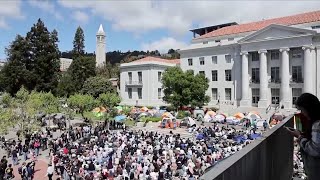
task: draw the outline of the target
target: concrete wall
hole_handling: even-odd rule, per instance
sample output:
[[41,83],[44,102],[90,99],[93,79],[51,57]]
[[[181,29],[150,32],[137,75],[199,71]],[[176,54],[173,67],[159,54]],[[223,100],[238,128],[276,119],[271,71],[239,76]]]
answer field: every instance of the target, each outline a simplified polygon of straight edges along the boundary
[[282,127],[284,126],[293,127],[293,116],[291,115],[275,127],[264,134],[262,138],[253,142],[232,156],[219,163],[201,177],[199,178],[202,180],[274,180],[291,180],[293,173],[293,137]]
[[[181,58],[180,65],[183,71],[189,70],[193,70],[195,73],[199,73],[199,71],[205,71],[205,74],[209,81],[209,87],[207,91],[208,96],[212,97],[212,88],[217,88],[218,92],[218,95],[220,95],[220,102],[226,104],[234,106],[238,105],[237,104],[237,100],[240,100],[241,96],[241,75],[240,77],[241,72],[239,67],[241,66],[239,51],[239,47],[235,46],[227,46],[227,47],[200,49],[183,53],[185,52],[181,52]],[[231,88],[231,101],[227,101],[225,98],[225,88]],[[225,70],[231,70],[232,77],[232,81],[225,81]],[[212,71],[217,69],[218,75],[218,81],[212,81]],[[209,106],[213,106],[217,104],[217,100],[212,99],[208,104]],[[225,59],[225,55],[231,55],[231,63],[227,63]],[[203,57],[205,61],[205,65],[200,65],[199,57]],[[212,57],[217,55],[217,64],[213,64]],[[188,61],[189,57],[193,59],[193,65],[191,66],[188,65]]]
[[[158,81],[158,72],[163,72],[170,66],[151,64],[134,64],[131,66],[122,66],[120,69],[120,93],[122,100],[121,104],[128,105],[148,106],[152,106],[167,105],[162,100],[162,98],[159,99],[158,94],[158,88],[162,88],[162,83]],[[138,76],[138,72],[142,72],[142,85],[128,85],[129,79],[128,72],[132,72],[132,82],[139,82]],[[142,99],[138,99],[138,88],[142,88]],[[128,88],[132,88],[132,99],[129,99]],[[163,91],[161,95],[163,96]]]

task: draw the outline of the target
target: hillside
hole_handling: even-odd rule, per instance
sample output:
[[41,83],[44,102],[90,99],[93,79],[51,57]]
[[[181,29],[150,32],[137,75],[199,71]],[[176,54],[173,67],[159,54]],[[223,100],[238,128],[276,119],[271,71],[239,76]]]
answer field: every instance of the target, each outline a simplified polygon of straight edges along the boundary
[[[107,61],[111,63],[111,64],[115,64],[127,62],[131,62],[135,60],[139,59],[145,56],[157,56],[168,59],[176,59],[180,57],[179,53],[176,50],[170,49],[167,54],[160,54],[159,51],[146,51],[148,52],[142,51],[130,51],[124,52],[118,51],[108,52],[106,53],[106,57]],[[72,59],[72,52],[68,51],[66,52],[62,52],[61,55],[62,58],[68,58]],[[95,56],[94,53],[86,53],[86,56]]]

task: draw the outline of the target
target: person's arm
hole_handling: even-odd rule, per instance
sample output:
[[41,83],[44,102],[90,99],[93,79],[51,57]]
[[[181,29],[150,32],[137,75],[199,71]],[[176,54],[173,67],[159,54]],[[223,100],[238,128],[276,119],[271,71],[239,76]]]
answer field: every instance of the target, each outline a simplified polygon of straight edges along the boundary
[[310,140],[306,138],[301,136],[298,140],[300,147],[308,154],[312,156],[319,157],[320,157],[320,122],[317,123],[316,122],[312,129],[312,137]]

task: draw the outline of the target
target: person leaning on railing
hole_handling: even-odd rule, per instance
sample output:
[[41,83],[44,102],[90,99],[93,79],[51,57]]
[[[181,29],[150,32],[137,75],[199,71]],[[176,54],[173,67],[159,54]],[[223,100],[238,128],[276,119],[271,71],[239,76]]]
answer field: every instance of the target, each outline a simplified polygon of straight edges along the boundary
[[[298,98],[296,102],[296,106],[301,112],[305,117],[309,123],[305,123],[302,125],[310,124],[312,125],[311,130],[308,134],[299,131],[295,129],[290,128],[286,128],[292,135],[296,137],[299,145],[302,156],[304,167],[308,180],[319,180],[320,174],[320,103],[317,97],[309,93],[304,93]],[[308,127],[304,127],[304,129],[311,129]]]

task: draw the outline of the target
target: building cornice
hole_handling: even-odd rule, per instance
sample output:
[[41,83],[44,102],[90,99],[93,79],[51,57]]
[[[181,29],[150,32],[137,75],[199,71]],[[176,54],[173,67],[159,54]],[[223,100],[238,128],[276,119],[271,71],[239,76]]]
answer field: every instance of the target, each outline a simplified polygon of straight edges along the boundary
[[280,48],[279,49],[280,52],[290,51],[290,48],[288,47],[282,47]]
[[127,63],[123,64],[120,65],[120,69],[125,69],[139,67],[164,67],[164,68],[177,66],[179,64],[161,64],[152,62],[148,62],[148,63],[135,64],[131,64]]
[[309,49],[314,50],[315,48],[315,46],[311,45],[305,45],[301,47],[303,48],[301,49],[305,50]]
[[315,36],[311,34],[307,34],[305,35],[294,36],[284,37],[273,38],[267,39],[263,39],[255,40],[251,41],[239,42],[239,44],[247,44],[254,43],[265,42],[270,41],[283,40],[296,38],[303,37]]
[[178,50],[179,53],[186,53],[202,51],[209,50],[214,50],[227,48],[231,48],[236,46],[240,46],[239,45],[238,43],[232,43],[232,44],[217,46],[210,46],[202,47],[198,47],[187,49]]

